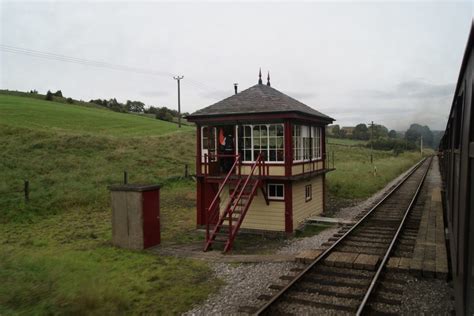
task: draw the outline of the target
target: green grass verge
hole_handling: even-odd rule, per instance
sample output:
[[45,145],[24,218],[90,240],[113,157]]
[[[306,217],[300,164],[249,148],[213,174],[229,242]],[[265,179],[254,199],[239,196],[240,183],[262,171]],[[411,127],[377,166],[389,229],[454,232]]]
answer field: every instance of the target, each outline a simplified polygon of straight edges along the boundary
[[300,238],[306,237],[310,237],[316,235],[317,235],[326,229],[334,227],[334,225],[330,224],[326,224],[320,223],[322,224],[308,224],[304,226],[301,230],[297,230],[295,234],[295,237]]
[[[163,183],[161,216],[163,244],[200,239],[194,232],[195,222],[195,183],[188,180],[168,180],[183,174],[185,164],[190,165],[190,172],[194,171],[195,132],[190,128],[178,131],[176,125],[139,116],[116,113],[110,111],[26,98],[0,95],[0,205],[0,314],[122,314],[127,313],[178,314],[187,310],[204,299],[221,284],[215,280],[209,267],[203,262],[158,256],[151,253],[122,250],[111,246],[110,202],[107,185],[122,182],[123,170],[128,170],[130,182]],[[21,192],[23,179],[29,179],[31,191],[29,203],[25,203]]]
[[142,314],[178,314],[187,310],[195,304],[203,300],[220,286],[220,281],[214,279],[211,271],[205,263],[197,261],[158,256],[147,252],[136,252],[115,248],[110,243],[110,221],[108,213],[92,213],[80,211],[50,217],[34,224],[10,224],[2,227],[0,234],[0,280],[0,314]]
[[[411,167],[422,158],[419,152],[405,152],[396,156],[392,151],[385,151],[373,150],[373,164],[370,163],[370,149],[358,146],[343,146],[335,145],[330,143],[327,148],[327,152],[329,157],[329,167],[333,167],[333,153],[334,155],[334,166],[337,170],[330,172],[327,176],[329,192],[337,198],[348,199],[361,199],[366,198],[383,188],[386,184]],[[345,140],[345,145],[351,145],[350,140]],[[426,151],[426,154],[431,154],[431,151]],[[358,141],[352,144],[357,145]]]

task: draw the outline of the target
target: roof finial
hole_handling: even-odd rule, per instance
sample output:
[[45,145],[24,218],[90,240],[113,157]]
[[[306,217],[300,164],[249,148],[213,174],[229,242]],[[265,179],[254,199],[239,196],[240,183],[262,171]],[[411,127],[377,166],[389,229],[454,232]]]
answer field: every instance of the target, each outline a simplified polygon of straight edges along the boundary
[[270,75],[268,70],[267,79],[267,86],[271,86],[270,81]]
[[262,78],[261,69],[260,67],[259,72],[259,79],[258,84],[263,84],[262,80],[261,76]]

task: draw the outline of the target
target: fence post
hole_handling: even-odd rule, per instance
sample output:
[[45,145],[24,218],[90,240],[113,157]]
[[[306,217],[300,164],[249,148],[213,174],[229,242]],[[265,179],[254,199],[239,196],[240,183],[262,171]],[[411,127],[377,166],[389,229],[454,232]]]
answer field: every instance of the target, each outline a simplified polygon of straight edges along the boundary
[[332,156],[333,168],[335,168],[335,164],[334,151],[332,152]]
[[127,184],[128,182],[128,172],[126,171],[124,171],[123,176],[123,180],[124,184]]
[[24,180],[24,194],[25,202],[29,202],[29,180],[25,179],[27,180]]
[[186,179],[189,175],[188,174],[188,164],[185,164],[185,171],[184,176]]

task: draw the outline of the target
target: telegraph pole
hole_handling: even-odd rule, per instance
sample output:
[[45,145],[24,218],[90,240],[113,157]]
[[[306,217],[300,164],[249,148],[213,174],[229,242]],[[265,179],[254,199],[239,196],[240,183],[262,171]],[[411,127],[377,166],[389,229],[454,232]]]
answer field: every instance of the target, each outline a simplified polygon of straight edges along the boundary
[[184,76],[176,76],[172,77],[176,80],[177,80],[178,88],[178,125],[180,129],[181,127],[181,118],[180,101],[180,80],[184,78]]
[[370,161],[372,165],[373,162],[373,129],[374,123],[375,122],[371,121],[371,148]]
[[420,141],[420,153],[422,157],[423,154],[423,137],[421,134]]

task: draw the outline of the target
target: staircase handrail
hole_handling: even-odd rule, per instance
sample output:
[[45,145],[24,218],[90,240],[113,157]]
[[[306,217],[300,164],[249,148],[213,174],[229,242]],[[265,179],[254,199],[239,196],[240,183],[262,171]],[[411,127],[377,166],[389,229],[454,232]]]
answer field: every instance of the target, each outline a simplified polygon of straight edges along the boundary
[[[206,230],[208,235],[210,222],[209,224],[209,215],[214,209],[217,205],[217,201],[221,194],[223,189],[227,183],[231,175],[236,167],[240,162],[240,154],[236,154],[238,155],[232,155],[235,156],[235,160],[232,166],[221,185],[220,185],[217,193],[209,206],[206,211],[206,224],[207,228]],[[209,236],[206,236],[207,240]]]
[[[258,164],[259,166],[262,162],[264,157],[262,152],[260,152],[254,164],[253,164],[249,174],[248,175],[237,198],[237,201],[239,201],[247,185],[257,166]],[[235,204],[232,208],[232,210],[229,210],[229,215],[231,216],[233,213],[235,209],[236,205]]]

